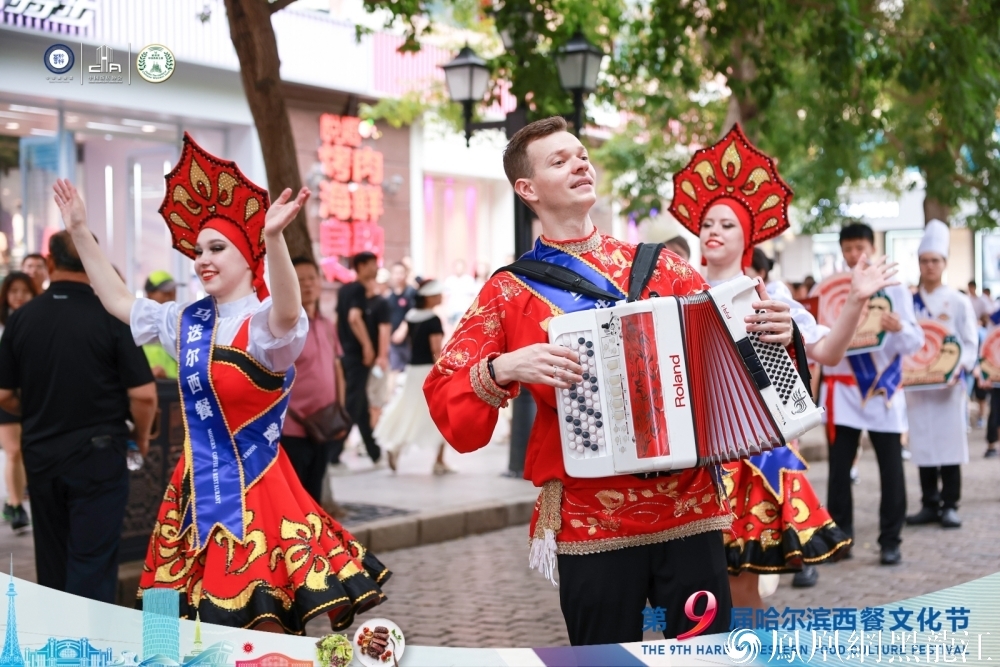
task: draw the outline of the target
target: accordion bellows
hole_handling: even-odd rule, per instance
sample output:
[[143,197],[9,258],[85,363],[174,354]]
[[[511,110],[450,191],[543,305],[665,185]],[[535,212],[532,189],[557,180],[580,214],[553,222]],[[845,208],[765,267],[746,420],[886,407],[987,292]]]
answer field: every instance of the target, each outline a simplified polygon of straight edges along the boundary
[[566,390],[556,390],[564,461],[568,476],[584,478],[663,471],[710,465],[746,458],[780,446],[820,424],[822,412],[813,402],[784,346],[759,341],[759,335],[746,332],[745,318],[758,298],[753,280],[742,275],[706,292],[686,297],[661,297],[557,316],[548,324],[549,341],[579,351],[585,381]]

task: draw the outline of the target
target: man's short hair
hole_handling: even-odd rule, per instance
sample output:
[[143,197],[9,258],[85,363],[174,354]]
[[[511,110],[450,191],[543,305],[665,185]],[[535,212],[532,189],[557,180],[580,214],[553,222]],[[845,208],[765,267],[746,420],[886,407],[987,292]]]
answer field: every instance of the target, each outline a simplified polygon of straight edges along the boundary
[[866,240],[874,246],[874,233],[871,227],[861,222],[853,222],[841,228],[839,239],[840,243],[850,240]]
[[319,266],[316,261],[312,258],[307,256],[298,256],[292,259],[293,267],[303,265],[309,265],[316,269],[319,273]]
[[355,255],[352,259],[351,266],[355,271],[362,265],[373,261],[377,261],[377,256],[373,253],[366,250]]
[[68,231],[63,230],[52,235],[49,240],[49,254],[53,262],[56,269],[78,273],[84,273],[85,271],[83,264],[70,234]]
[[505,173],[512,187],[520,178],[531,178],[533,174],[533,168],[527,153],[528,146],[534,141],[556,133],[566,131],[568,126],[564,118],[557,116],[532,122],[521,129],[511,138],[503,152],[503,164]]
[[968,287],[975,288],[977,287],[977,284],[975,280],[970,280],[967,284]]
[[686,239],[681,236],[676,236],[664,242],[666,247],[669,249],[673,248],[677,248],[681,250],[685,257],[689,258],[691,255],[691,251],[690,246]]
[[44,263],[45,262],[45,258],[42,254],[38,253],[30,253],[25,256],[22,260],[21,266],[23,267],[25,263],[29,260],[35,259],[40,260]]

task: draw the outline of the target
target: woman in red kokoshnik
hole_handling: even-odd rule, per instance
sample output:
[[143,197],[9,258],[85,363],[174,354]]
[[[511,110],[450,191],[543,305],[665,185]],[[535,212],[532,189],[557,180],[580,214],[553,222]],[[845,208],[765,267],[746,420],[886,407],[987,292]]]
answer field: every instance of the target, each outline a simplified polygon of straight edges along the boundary
[[[233,627],[302,634],[309,619],[327,613],[334,629],[348,628],[355,615],[385,600],[380,588],[391,573],[306,493],[278,441],[294,374],[293,362],[303,348],[308,327],[296,276],[282,233],[311,193],[304,187],[293,202],[288,189],[270,206],[267,192],[248,181],[234,163],[212,157],[185,135],[181,161],[167,177],[167,193],[160,211],[167,222],[176,249],[192,259],[208,297],[184,307],[134,298],[99,248],[87,227],[84,203],[69,181],[56,182],[55,197],[97,295],[110,313],[130,324],[137,345],[157,340],[177,355],[185,431],[185,450],[165,492],[141,576],[138,596],[152,587],[179,590],[181,616]],[[267,262],[274,299],[264,283],[265,243],[268,250]]]
[[[735,518],[725,538],[734,607],[764,607],[758,592],[758,575],[800,571],[811,564],[842,558],[850,548],[851,539],[833,523],[827,511],[822,507],[805,474],[808,466],[792,445],[724,466],[724,481]],[[713,287],[749,270],[755,245],[782,234],[789,226],[787,211],[793,192],[778,174],[773,161],[753,146],[737,124],[717,145],[697,151],[688,165],[674,176],[675,195],[670,211],[689,230],[699,236],[707,283]],[[870,263],[864,259],[854,271],[850,295],[833,329],[820,326],[779,281],[765,285],[770,298],[788,304],[808,358],[819,363],[834,365],[843,357],[858,326],[868,297],[888,285],[896,270],[882,258]],[[800,368],[809,362],[788,350]]]

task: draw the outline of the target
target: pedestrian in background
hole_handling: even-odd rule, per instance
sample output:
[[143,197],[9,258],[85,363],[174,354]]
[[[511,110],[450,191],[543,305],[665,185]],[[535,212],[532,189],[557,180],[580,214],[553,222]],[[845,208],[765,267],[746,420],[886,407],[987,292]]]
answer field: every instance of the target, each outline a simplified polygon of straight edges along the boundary
[[34,283],[36,294],[40,294],[46,289],[49,278],[49,273],[46,260],[44,256],[38,253],[32,253],[25,256],[21,264],[21,270],[28,275],[29,275]]
[[[391,310],[389,302],[385,296],[388,292],[389,271],[383,268],[379,268],[373,289],[369,290],[365,319],[369,329],[369,334],[379,352],[376,359],[376,364],[369,376],[367,387],[371,424],[373,428],[377,425],[384,407],[388,404],[391,394],[391,369],[389,355],[391,348]],[[378,362],[382,350],[386,351],[384,365]]]
[[[377,466],[381,457],[381,450],[373,435],[367,388],[369,376],[376,367],[384,374],[388,369],[388,335],[383,349],[380,344],[381,338],[378,334],[380,323],[389,328],[389,313],[384,313],[384,321],[377,321],[382,315],[369,309],[378,303],[370,298],[374,293],[378,268],[377,257],[371,252],[362,252],[353,257],[352,264],[357,276],[357,280],[342,287],[338,295],[337,311],[337,331],[343,352],[342,362],[346,388],[345,406],[352,419],[357,426],[369,456]],[[332,447],[331,462],[339,465],[343,445]]]
[[[164,379],[176,379],[178,366],[173,356],[158,341],[141,346],[152,369],[154,377]],[[160,270],[151,273],[146,282],[144,288],[147,298],[161,304],[176,301],[176,284],[173,278],[168,272]]]
[[437,455],[432,471],[436,476],[454,472],[444,461],[446,442],[431,417],[423,391],[424,382],[440,354],[443,342],[443,328],[441,320],[434,312],[434,308],[441,304],[444,290],[442,284],[435,280],[425,280],[417,290],[416,307],[407,313],[404,324],[411,349],[411,361],[407,368],[402,392],[395,396],[375,430],[376,437],[387,447],[388,464],[395,473],[403,449],[410,445],[437,447]]
[[[3,519],[11,523],[13,530],[18,531],[30,525],[30,520],[27,512],[23,506],[26,484],[26,476],[21,449],[21,422],[20,417],[0,409],[0,443],[5,455],[5,481],[7,492],[7,499],[3,507]],[[30,276],[22,272],[12,272],[6,276],[0,288],[0,338],[11,314],[38,294],[37,288]]]
[[416,290],[407,284],[408,274],[406,266],[401,262],[397,262],[391,267],[388,288],[385,297],[388,302],[390,311],[391,338],[390,343],[390,370],[397,373],[403,371],[410,360],[410,348],[406,340],[406,333],[403,324],[406,313],[415,306]]
[[[309,321],[309,328],[303,350],[295,362],[296,378],[291,391],[288,413],[290,418],[285,420],[281,442],[305,490],[322,506],[323,484],[331,450],[336,444],[329,434],[330,420],[335,418],[344,404],[344,378],[340,358],[342,354],[334,323],[320,313],[321,281],[318,265],[310,258],[300,257],[293,260],[299,283],[303,306]],[[338,441],[341,448],[346,432]]]
[[[47,271],[52,280],[48,290],[10,315],[0,343],[0,408],[22,416],[24,460],[34,516],[34,546],[38,584],[103,602],[114,603],[118,582],[118,549],[128,494],[127,443],[131,436],[145,456],[157,403],[155,383],[144,354],[134,342],[128,325],[110,315],[95,295],[69,232],[61,231],[50,237]],[[125,422],[131,419],[136,427],[131,435]]]
[[666,248],[679,256],[686,261],[690,260],[691,253],[690,246],[686,239],[678,235],[664,242]]
[[959,343],[960,355],[954,377],[945,387],[909,389],[905,392],[910,430],[910,447],[913,463],[919,467],[922,510],[906,518],[908,525],[939,523],[943,528],[958,528],[962,524],[957,512],[961,494],[961,466],[969,462],[967,430],[968,424],[967,390],[961,380],[962,374],[970,372],[977,363],[978,339],[975,315],[969,298],[941,281],[947,266],[950,248],[949,227],[939,220],[931,220],[926,226],[918,251],[920,278],[917,292],[912,299],[917,319],[930,319],[944,326]]

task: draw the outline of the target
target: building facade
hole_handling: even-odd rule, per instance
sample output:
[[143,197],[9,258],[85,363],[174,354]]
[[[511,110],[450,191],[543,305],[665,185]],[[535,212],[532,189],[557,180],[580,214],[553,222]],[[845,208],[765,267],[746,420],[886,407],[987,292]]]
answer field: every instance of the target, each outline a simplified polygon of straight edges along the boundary
[[177,590],[162,588],[154,588],[144,591],[142,615],[143,625],[143,660],[148,660],[155,656],[178,664],[180,657],[179,634],[179,594]]
[[[56,177],[71,177],[84,192],[92,230],[132,290],[138,293],[150,272],[166,268],[181,284],[177,297],[183,301],[201,296],[191,262],[171,249],[167,228],[157,211],[164,195],[163,174],[175,163],[184,131],[213,154],[236,161],[250,179],[264,186],[267,182],[259,142],[240,79],[238,61],[230,39],[224,0],[97,0],[36,3],[53,9],[44,17],[30,17],[17,9],[30,3],[0,0],[0,158],[11,145],[20,158],[7,172],[0,162],[0,263],[15,268],[26,254],[45,250],[48,237],[62,227],[50,188]],[[272,15],[281,61],[282,90],[288,109],[302,179],[316,193],[305,211],[314,249],[328,279],[349,280],[346,256],[373,244],[384,265],[408,258],[418,276],[443,278],[468,276],[480,280],[513,259],[514,196],[501,167],[505,138],[500,132],[478,133],[469,146],[454,130],[430,122],[396,128],[383,121],[367,127],[356,150],[379,152],[382,159],[381,181],[331,182],[324,159],[331,154],[322,134],[323,117],[357,118],[361,104],[443,85],[442,65],[455,55],[447,49],[426,44],[419,53],[400,54],[401,36],[379,32],[355,38],[355,16],[337,12],[338,1],[302,0]],[[170,78],[153,84],[137,74],[137,53],[151,43],[169,47],[177,62]],[[342,184],[349,187],[352,208],[359,190],[379,189],[376,215],[370,206],[347,221],[331,216],[321,195],[338,190],[344,203]],[[57,43],[72,51],[77,64],[63,75],[53,75],[45,65],[46,52]],[[610,203],[602,201],[593,215],[602,232],[624,234]],[[515,107],[515,100],[504,92],[483,118],[498,119]]]

